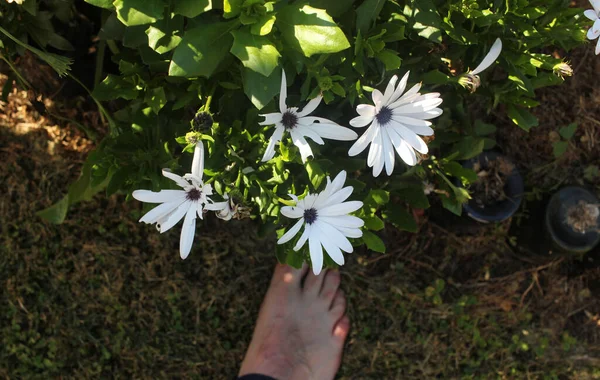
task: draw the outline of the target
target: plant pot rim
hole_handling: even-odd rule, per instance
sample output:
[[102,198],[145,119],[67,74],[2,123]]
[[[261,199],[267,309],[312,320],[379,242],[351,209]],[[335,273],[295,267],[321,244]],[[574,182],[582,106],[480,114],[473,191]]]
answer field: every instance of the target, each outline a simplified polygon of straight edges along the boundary
[[[515,164],[513,164],[513,169],[506,181],[505,186],[506,199],[484,208],[477,206],[473,200],[469,200],[467,203],[463,204],[463,208],[471,218],[477,221],[485,223],[496,222],[501,222],[506,220],[513,216],[520,206],[522,201],[524,190],[524,184],[523,179]],[[462,166],[471,170],[476,162],[483,163],[485,159],[488,161],[502,158],[511,164],[513,161],[503,154],[496,151],[485,151],[479,155],[463,162]]]
[[[558,207],[561,201],[560,199],[561,195],[571,192],[578,193],[583,196],[577,200],[583,200],[584,195],[589,202],[600,202],[597,196],[586,187],[573,185],[563,187],[554,193],[550,199],[546,208],[545,217],[545,226],[554,243],[564,250],[575,253],[584,253],[589,251],[600,243],[600,233],[596,232],[590,232],[589,235],[593,239],[583,244],[579,244],[571,243],[560,237],[551,215],[552,207]],[[589,233],[581,233],[582,237]]]

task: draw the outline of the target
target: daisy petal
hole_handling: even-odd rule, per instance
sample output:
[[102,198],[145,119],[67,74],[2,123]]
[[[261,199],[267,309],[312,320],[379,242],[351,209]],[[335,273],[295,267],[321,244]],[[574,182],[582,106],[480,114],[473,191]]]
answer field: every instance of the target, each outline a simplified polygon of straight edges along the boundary
[[390,104],[398,100],[406,88],[406,87],[408,80],[410,71],[408,71],[403,77],[388,102],[388,104]]
[[383,96],[382,103],[384,105],[386,105],[390,103],[389,99],[393,96],[394,92],[396,83],[398,79],[397,75],[394,75],[389,81]]
[[[339,247],[335,244],[332,241],[325,233],[322,229],[320,232],[320,238],[321,236],[320,242],[327,253],[335,263],[341,266],[345,263],[344,257]],[[344,236],[341,233],[339,234]]]
[[162,190],[158,192],[155,192],[147,190],[136,190],[131,194],[136,200],[147,203],[161,203],[173,201],[182,200],[186,197],[186,192],[182,190]]
[[331,194],[320,203],[315,202],[315,208],[319,209],[320,208],[326,207],[330,205],[337,204],[344,202],[351,195],[353,191],[353,186],[348,186],[332,194]]
[[280,213],[287,217],[292,219],[296,219],[302,217],[304,213],[304,208],[291,206],[284,206],[280,209]]
[[383,145],[383,154],[385,161],[386,174],[389,176],[392,174],[394,168],[395,162],[395,154],[394,149],[386,129],[382,129],[383,133],[382,139]]
[[186,259],[190,253],[195,233],[196,221],[196,211],[193,207],[189,207],[186,214],[181,232],[180,239],[180,256],[182,259]]
[[443,113],[443,110],[439,108],[434,108],[434,109],[424,112],[412,114],[410,114],[411,117],[420,119],[427,120],[435,118],[439,116]]
[[336,226],[335,228],[339,231],[345,236],[349,238],[359,238],[363,236],[363,234],[361,230],[357,228],[349,228]]
[[272,136],[270,137],[268,145],[262,158],[263,162],[271,160],[274,156],[275,152],[275,145],[280,142],[283,136],[285,129],[282,125],[278,125],[275,130]]
[[374,117],[375,116],[359,116],[350,120],[349,124],[354,127],[357,128],[365,127],[366,126],[373,121]]
[[361,116],[367,116],[374,117],[376,113],[376,110],[374,106],[366,104],[359,104],[356,109],[357,113]]
[[163,169],[162,172],[163,176],[164,176],[170,179],[178,184],[179,186],[184,188],[190,186],[190,184],[183,178],[167,169]]
[[277,244],[282,244],[286,243],[292,239],[299,231],[304,223],[304,219],[300,219],[294,224],[292,228],[291,228],[283,235],[281,237],[277,242]]
[[383,128],[378,128],[376,131],[375,135],[373,137],[368,155],[367,162],[368,166],[371,167],[374,165],[375,161],[379,155],[380,155],[382,146],[380,145],[382,144],[381,139],[381,129]]
[[281,114],[285,113],[287,110],[286,102],[287,96],[287,88],[286,75],[284,70],[282,68],[282,80],[280,89],[279,104]]
[[325,223],[327,223],[335,227],[354,228],[359,228],[364,226],[364,221],[360,218],[355,216],[349,215],[342,215],[340,216],[331,217],[325,216],[319,216],[319,220]]
[[259,125],[273,125],[277,123],[280,123],[282,118],[282,114],[280,113],[268,113],[270,114],[266,114],[258,115],[264,117],[265,119],[264,121],[259,123]]
[[164,203],[154,208],[145,214],[139,221],[140,222],[148,223],[149,224],[156,223],[158,220],[171,213],[185,201],[185,199],[179,199],[181,200],[176,200]]
[[345,170],[341,170],[338,174],[334,179],[331,184],[331,194],[335,193],[342,189],[347,177],[347,174]]
[[202,141],[198,141],[195,146],[194,151],[193,159],[192,163],[191,174],[201,179],[202,179],[204,167],[204,149]]
[[316,228],[312,228],[310,232],[309,239],[309,246],[310,256],[312,264],[312,267],[314,275],[319,275],[322,269],[323,265],[323,255],[322,248],[319,237],[319,232]]
[[380,109],[382,105],[383,95],[379,90],[375,89],[374,89],[372,93],[372,99],[375,105],[376,111],[377,113],[379,109]]
[[298,125],[295,129],[295,133],[296,133],[312,140],[315,142],[320,145],[324,145],[325,144],[321,136],[313,129],[309,127],[302,125]]
[[363,207],[363,203],[360,201],[349,201],[339,204],[331,205],[319,210],[318,211],[318,216],[336,216],[345,215],[353,212]]
[[596,13],[600,16],[600,0],[590,0],[590,3],[594,9]]
[[416,150],[420,153],[424,154],[428,153],[428,148],[424,141],[411,130],[399,124],[393,124],[389,126],[405,141]]
[[345,252],[349,253],[353,252],[353,246],[343,234],[338,230],[332,226],[326,223],[317,220],[314,224],[317,228],[319,228],[323,237],[338,247]]
[[391,129],[388,129],[388,134],[390,137],[391,141],[395,148],[398,154],[405,163],[411,166],[415,165],[417,161],[416,156],[413,149],[397,134],[395,130]]
[[294,247],[294,251],[298,251],[303,247],[310,235],[311,230],[311,226],[307,224],[306,223],[304,231],[296,243]]
[[169,230],[183,218],[187,213],[189,208],[194,208],[191,206],[196,206],[190,201],[186,201],[183,203],[163,220],[158,227],[161,234]]
[[339,125],[329,120],[322,118],[313,118],[318,122],[311,124],[308,128],[313,130],[317,133],[323,138],[325,138],[340,141],[350,141],[355,140],[358,136],[355,132],[348,128]]
[[502,42],[498,37],[493,44],[490,50],[479,65],[472,71],[469,73],[476,75],[486,69],[490,66],[496,61],[500,54],[502,50]]
[[372,125],[367,129],[363,135],[359,137],[349,150],[348,153],[349,156],[355,156],[363,151],[371,142],[376,132],[380,127],[377,122],[374,121]]
[[588,28],[587,37],[589,40],[593,40],[599,37],[600,35],[600,29],[597,29],[593,27],[592,26],[589,30]]
[[229,202],[225,201],[221,202],[209,203],[205,205],[204,205],[203,209],[211,211],[219,211],[224,210],[227,206]]
[[304,137],[298,134],[294,133],[292,130],[291,134],[292,140],[294,144],[298,147],[301,155],[302,161],[304,163],[306,162],[308,157],[313,156],[313,154],[309,144],[307,142]]
[[304,117],[310,114],[317,108],[320,103],[322,99],[322,98],[321,94],[315,98],[309,101],[307,104],[297,115],[299,118]]

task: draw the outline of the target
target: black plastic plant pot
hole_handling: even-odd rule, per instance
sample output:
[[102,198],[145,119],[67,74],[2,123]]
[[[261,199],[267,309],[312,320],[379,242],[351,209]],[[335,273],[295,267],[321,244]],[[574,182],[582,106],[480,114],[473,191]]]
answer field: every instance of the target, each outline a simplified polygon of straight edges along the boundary
[[[501,222],[511,217],[518,209],[521,203],[524,191],[524,182],[522,177],[514,164],[505,156],[497,152],[490,151],[482,153],[478,156],[463,163],[463,167],[475,170],[477,165],[481,170],[485,170],[491,167],[495,161],[500,160],[508,169],[503,180],[502,193],[502,197],[496,201],[485,204],[477,201],[477,194],[472,192],[473,199],[462,206],[465,212],[473,219],[479,222],[488,223]],[[471,191],[473,192],[473,185]]]
[[545,223],[545,227],[553,242],[560,250],[572,253],[584,253],[589,251],[595,247],[600,241],[600,216],[598,210],[600,203],[599,199],[591,192],[582,187],[572,186],[562,188],[552,196],[546,208]]

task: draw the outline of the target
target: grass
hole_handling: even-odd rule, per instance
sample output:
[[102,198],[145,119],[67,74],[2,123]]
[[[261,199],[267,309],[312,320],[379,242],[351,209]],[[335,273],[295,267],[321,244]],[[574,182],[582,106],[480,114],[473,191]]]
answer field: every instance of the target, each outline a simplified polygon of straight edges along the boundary
[[[184,378],[233,379],[250,339],[256,315],[274,265],[273,239],[259,240],[253,222],[218,223],[210,219],[198,228],[195,247],[187,261],[178,258],[178,228],[159,237],[153,227],[136,223],[142,210],[137,202],[125,202],[123,196],[103,197],[73,207],[64,225],[48,225],[34,214],[62,197],[68,183],[74,179],[91,144],[75,126],[57,126],[33,109],[26,93],[14,91],[0,116],[0,214],[3,221],[0,225],[0,378]],[[600,283],[597,251],[580,261],[571,258],[534,254],[531,249],[542,237],[522,232],[535,223],[537,195],[544,197],[559,184],[581,181],[578,174],[599,160],[597,146],[588,146],[599,137],[600,92],[588,83],[596,71],[590,54],[581,49],[573,58],[590,63],[558,93],[552,89],[539,94],[544,104],[537,111],[542,123],[525,141],[517,127],[509,125],[500,109],[495,117],[505,125],[497,137],[510,157],[515,157],[528,182],[529,200],[514,220],[497,225],[477,226],[432,208],[420,221],[417,235],[386,229],[382,235],[390,248],[386,256],[362,250],[350,255],[342,271],[342,287],[347,294],[352,328],[339,374],[341,379],[516,378],[600,378],[600,304],[597,293]],[[547,132],[574,121],[580,125],[565,157],[555,161]],[[72,109],[69,118],[87,120],[86,125],[98,123],[92,114]],[[568,108],[568,101],[575,94],[580,106]]]

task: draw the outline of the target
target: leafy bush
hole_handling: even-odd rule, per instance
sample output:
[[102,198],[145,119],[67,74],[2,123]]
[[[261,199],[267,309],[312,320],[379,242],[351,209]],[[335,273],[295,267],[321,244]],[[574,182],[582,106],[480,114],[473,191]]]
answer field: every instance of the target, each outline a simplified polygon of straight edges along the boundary
[[[163,167],[180,173],[189,172],[194,144],[190,137],[202,139],[207,147],[204,179],[221,195],[230,194],[234,203],[251,210],[247,215],[262,220],[262,234],[282,233],[287,220],[280,217],[280,208],[289,203],[287,194],[315,193],[324,187],[327,175],[335,176],[342,170],[349,172],[348,184],[354,187],[353,199],[362,199],[365,206],[355,214],[364,220],[363,237],[354,241],[355,246],[364,242],[370,249],[384,253],[385,245],[374,232],[382,229],[386,221],[403,230],[416,232],[417,226],[408,208],[427,208],[433,201],[459,215],[469,195],[464,188],[456,186],[452,176],[467,185],[477,176],[458,162],[475,156],[483,150],[493,148],[495,127],[485,115],[497,107],[505,111],[516,127],[528,130],[536,126],[538,121],[527,109],[537,106],[535,89],[562,83],[570,68],[551,52],[568,50],[584,42],[586,22],[580,9],[568,8],[568,0],[318,0],[314,1],[214,0],[85,0],[103,9],[104,21],[99,36],[109,48],[115,67],[93,91],[93,96],[113,110],[109,133],[88,159],[78,182],[72,186],[66,199],[43,214],[61,222],[69,204],[105,187],[107,195],[119,192],[128,194],[137,189],[164,189],[171,185],[160,175]],[[272,160],[260,162],[274,127],[262,124],[261,114],[277,112],[282,71],[288,75],[287,104],[300,106],[321,94],[324,102],[313,113],[347,127],[358,103],[369,103],[373,89],[383,90],[393,74],[401,77],[410,70],[409,86],[421,81],[425,92],[441,92],[443,115],[433,121],[436,137],[428,139],[430,155],[422,155],[416,167],[396,163],[393,175],[373,177],[363,156],[348,157],[349,142],[328,140],[322,145],[310,143],[314,157],[304,162],[290,138],[285,136]],[[476,67],[499,37],[504,47],[496,65],[481,74],[481,85],[475,92],[465,80],[468,69]],[[305,250],[297,253],[284,245],[277,254],[280,260],[297,265],[307,257]],[[3,6],[3,12],[23,14],[30,12],[12,4]],[[210,114],[212,122],[192,122],[197,113]],[[22,36],[22,25],[13,23],[12,35]],[[30,9],[36,0],[25,1]]]

